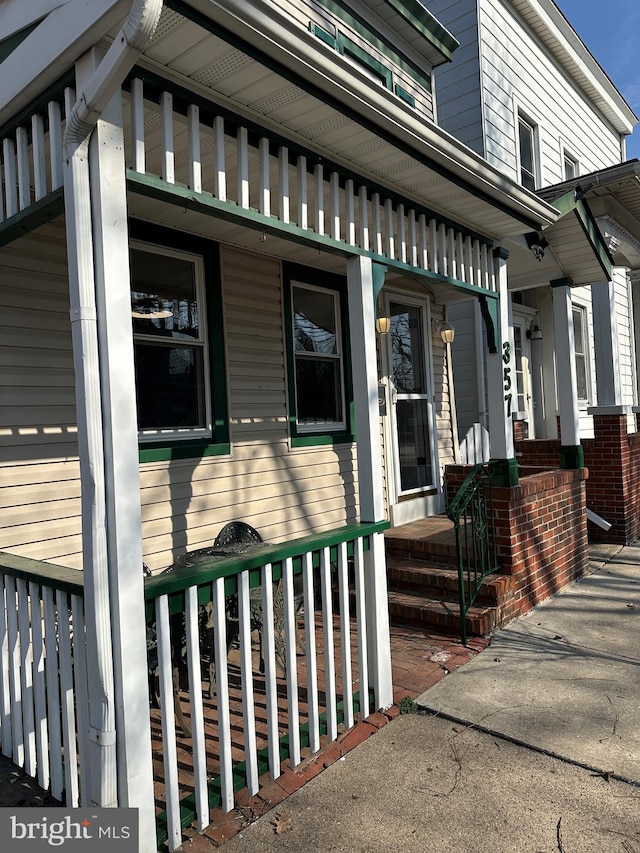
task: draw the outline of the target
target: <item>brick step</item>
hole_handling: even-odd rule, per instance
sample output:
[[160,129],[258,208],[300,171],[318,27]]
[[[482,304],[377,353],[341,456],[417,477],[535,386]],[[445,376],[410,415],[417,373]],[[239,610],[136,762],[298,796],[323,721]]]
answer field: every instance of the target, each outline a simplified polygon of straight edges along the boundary
[[[458,570],[450,565],[421,560],[392,556],[387,559],[387,572],[389,588],[400,592],[414,592],[438,599],[447,598],[457,601],[459,592]],[[484,603],[494,606],[499,606],[503,600],[514,589],[514,579],[510,576],[493,572],[484,578],[476,599],[476,603]]]
[[[392,590],[388,593],[390,613],[390,621],[395,624],[415,626],[431,631],[460,635],[460,610],[458,604],[451,600],[439,600],[415,593]],[[498,609],[492,606],[473,604],[466,617],[467,636],[487,636],[498,624]]]
[[407,558],[421,560],[429,560],[442,564],[455,566],[457,561],[457,552],[454,542],[440,542],[427,539],[416,539],[398,536],[394,536],[392,531],[385,534],[385,550],[388,558]]

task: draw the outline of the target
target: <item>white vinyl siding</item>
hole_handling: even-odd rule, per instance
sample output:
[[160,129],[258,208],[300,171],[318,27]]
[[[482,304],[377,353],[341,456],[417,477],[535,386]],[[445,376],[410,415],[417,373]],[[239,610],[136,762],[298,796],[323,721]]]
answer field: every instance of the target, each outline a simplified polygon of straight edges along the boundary
[[80,498],[75,397],[64,224],[59,220],[0,250],[0,455],[0,550],[80,568]]
[[356,521],[357,494],[354,445],[291,449],[289,439],[282,300],[281,267],[280,262],[223,247],[221,253],[232,456],[143,464],[141,468],[143,545],[146,562],[154,569],[169,564],[174,553],[210,544],[224,524],[237,518],[254,526],[266,541],[278,542]]
[[[277,542],[357,521],[357,483],[355,448],[350,444],[292,450],[289,444],[280,262],[222,248],[223,284],[232,457],[222,456],[140,464],[144,557],[154,570],[170,564],[175,554],[211,543],[224,524],[238,518],[255,526],[266,541]],[[42,229],[0,250],[0,393],[2,397],[0,436],[0,508],[4,516],[0,532],[0,550],[81,569],[80,490],[64,226],[61,222]]]
[[579,157],[583,171],[588,172],[608,166],[620,160],[619,137],[579,88],[572,82],[567,74],[541,45],[508,3],[503,0],[480,0],[481,24],[483,91],[485,114],[486,156],[490,162],[516,177],[514,116],[513,105],[515,101],[527,115],[542,116],[538,137],[540,169],[539,187],[564,181],[564,166],[558,140],[563,139],[570,151]]
[[425,5],[460,43],[460,47],[455,51],[452,62],[438,67],[434,71],[437,123],[462,142],[480,154],[484,156],[483,126],[478,35],[478,15],[476,0],[426,0]]

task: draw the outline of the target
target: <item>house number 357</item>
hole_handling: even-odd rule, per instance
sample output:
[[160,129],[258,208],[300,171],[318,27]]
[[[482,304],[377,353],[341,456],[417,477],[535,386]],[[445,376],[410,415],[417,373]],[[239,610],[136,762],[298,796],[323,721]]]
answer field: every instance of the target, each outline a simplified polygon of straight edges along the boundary
[[505,393],[504,399],[507,404],[507,416],[511,417],[512,398],[511,389],[512,385],[510,364],[511,360],[511,349],[509,341],[508,342],[503,343],[503,352],[502,359],[504,363],[503,376],[503,386]]

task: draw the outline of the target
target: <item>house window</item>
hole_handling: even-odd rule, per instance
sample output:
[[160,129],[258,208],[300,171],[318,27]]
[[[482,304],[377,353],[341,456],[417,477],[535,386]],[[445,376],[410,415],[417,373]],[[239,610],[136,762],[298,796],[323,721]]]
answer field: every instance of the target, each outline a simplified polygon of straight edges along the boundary
[[565,151],[563,154],[563,168],[564,180],[567,181],[572,180],[578,177],[579,173],[578,161]]
[[537,183],[536,152],[536,136],[537,130],[536,126],[519,114],[518,117],[518,135],[519,153],[520,181],[523,186],[531,190],[535,190]]
[[[224,357],[221,323],[211,323],[212,318],[220,313],[218,305],[208,305],[209,297],[215,304],[219,299],[219,285],[208,281],[216,265],[211,263],[212,244],[207,241],[132,223],[130,235],[144,234],[145,240],[132,239],[130,248],[131,311],[133,332],[138,428],[142,448],[163,449],[164,455],[155,455],[154,459],[224,452],[222,448],[213,449],[215,442],[228,442],[226,420],[226,394],[223,372],[219,367]],[[182,447],[178,452],[169,452],[170,447]],[[153,237],[154,242],[147,242],[146,237]]]
[[346,332],[343,326],[344,315],[346,311],[344,283],[340,277],[317,273],[287,264],[285,307],[286,311],[289,365],[289,393],[292,440],[314,436],[329,437],[327,441],[352,439],[349,429],[350,422],[347,361],[345,349]]
[[586,309],[582,306],[573,306],[572,311],[574,331],[575,359],[577,386],[577,394],[579,402],[588,403],[591,397],[590,388],[590,381],[588,357],[588,337],[587,314]]

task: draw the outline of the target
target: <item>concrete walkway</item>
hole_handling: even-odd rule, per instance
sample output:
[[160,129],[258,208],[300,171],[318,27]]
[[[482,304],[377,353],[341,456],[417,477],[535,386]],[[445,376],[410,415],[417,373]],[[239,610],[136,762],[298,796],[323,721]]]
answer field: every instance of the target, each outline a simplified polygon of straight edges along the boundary
[[497,633],[486,650],[417,698],[425,714],[400,716],[225,845],[225,853],[305,851],[409,851],[437,853],[640,853],[640,546],[594,550],[600,569]]

